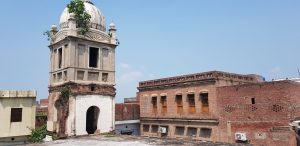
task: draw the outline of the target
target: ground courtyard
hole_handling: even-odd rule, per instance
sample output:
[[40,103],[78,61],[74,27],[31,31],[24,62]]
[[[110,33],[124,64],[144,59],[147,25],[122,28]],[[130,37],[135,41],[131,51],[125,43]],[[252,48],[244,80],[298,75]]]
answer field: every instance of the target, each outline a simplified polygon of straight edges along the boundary
[[243,146],[240,144],[233,145],[229,144],[221,143],[217,143],[202,141],[183,140],[177,139],[178,140],[173,139],[169,139],[147,138],[143,137],[123,136],[90,136],[86,137],[81,137],[71,138],[63,140],[58,140],[56,141],[39,144],[29,144],[26,146],[154,146],[158,145],[171,146],[191,146],[195,145],[200,146]]

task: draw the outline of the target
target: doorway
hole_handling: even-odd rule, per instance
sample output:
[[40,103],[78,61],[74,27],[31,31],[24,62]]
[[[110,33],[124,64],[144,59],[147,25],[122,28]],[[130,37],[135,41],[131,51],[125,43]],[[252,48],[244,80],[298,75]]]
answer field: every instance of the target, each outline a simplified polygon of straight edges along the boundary
[[86,130],[88,134],[94,134],[96,132],[97,128],[99,113],[100,112],[99,108],[95,106],[90,106],[92,107],[88,108],[86,115]]

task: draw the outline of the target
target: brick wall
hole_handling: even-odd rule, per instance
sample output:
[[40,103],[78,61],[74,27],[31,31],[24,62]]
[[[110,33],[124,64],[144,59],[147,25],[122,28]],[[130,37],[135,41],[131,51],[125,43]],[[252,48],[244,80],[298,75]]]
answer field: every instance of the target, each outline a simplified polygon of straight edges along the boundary
[[[147,125],[151,127],[156,125],[169,127],[168,137],[175,137],[174,132],[175,126],[182,126],[186,129],[191,126],[200,129],[199,124],[205,128],[212,128],[211,138],[205,139],[198,137],[195,139],[235,143],[235,133],[238,132],[246,133],[248,140],[247,142],[257,146],[266,145],[287,145],[289,146],[296,145],[295,133],[289,129],[288,124],[295,119],[300,119],[300,84],[295,82],[289,81],[263,82],[259,79],[248,82],[244,80],[240,80],[240,76],[233,77],[229,74],[224,74],[220,77],[217,72],[205,80],[197,80],[197,73],[191,80],[192,75],[183,76],[140,82],[138,96],[141,108],[141,135],[146,136],[154,136],[158,133],[147,132],[143,132],[143,125]],[[200,93],[208,93],[209,108],[208,112],[203,112]],[[190,114],[188,98],[188,94],[195,94],[195,112]],[[183,113],[178,113],[177,108],[176,95],[182,95],[183,107]],[[152,97],[156,97],[157,112],[154,112]],[[167,110],[164,109],[162,100],[165,95]],[[214,120],[217,124],[203,122],[203,120]],[[195,125],[188,123],[193,120],[197,120]],[[188,137],[185,133],[182,137]],[[260,78],[260,76],[255,77]]]
[[[198,86],[185,87],[175,88],[177,87],[167,89],[148,91],[144,91],[139,93],[140,98],[141,112],[141,118],[177,118],[182,118],[199,119],[200,117],[204,119],[214,119],[218,117],[217,114],[216,105],[215,85],[213,84],[204,84],[206,85]],[[202,104],[199,96],[201,92],[209,93],[208,97],[209,103],[209,112],[206,113],[202,112],[201,106]],[[194,94],[195,100],[195,109],[196,109],[195,113],[189,113],[189,106],[187,94]],[[179,95],[178,94],[182,95],[183,110],[182,114],[177,112],[177,108],[176,95]],[[166,113],[162,113],[162,107],[161,98],[162,96],[166,96],[167,100],[167,109]],[[157,97],[157,113],[154,113],[153,110],[152,97],[155,97],[153,96]]]
[[40,102],[40,106],[47,107],[48,107],[49,101],[48,103],[48,99],[41,99]]
[[234,134],[237,132],[241,132],[246,133],[250,143],[256,145],[266,144],[269,145],[295,145],[295,136],[293,132],[289,130],[288,126],[289,122],[293,120],[297,116],[294,109],[295,105],[299,105],[300,101],[300,89],[299,91],[300,84],[289,81],[279,81],[277,82],[269,82],[250,84],[232,86],[220,87],[217,88],[217,103],[220,115],[220,123],[219,127],[220,129],[221,141],[235,142]]
[[140,108],[139,104],[116,104],[115,107],[115,120],[118,121],[135,120],[141,119],[140,118]]

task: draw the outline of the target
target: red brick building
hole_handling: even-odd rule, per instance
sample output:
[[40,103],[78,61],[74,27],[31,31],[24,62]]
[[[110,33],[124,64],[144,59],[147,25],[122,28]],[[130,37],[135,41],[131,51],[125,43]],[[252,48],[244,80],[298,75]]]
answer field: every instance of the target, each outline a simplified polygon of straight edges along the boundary
[[[246,135],[248,143],[258,145],[274,144],[270,141],[276,141],[285,144],[290,145],[294,144],[295,137],[286,127],[293,118],[290,112],[281,112],[292,107],[285,105],[292,102],[296,103],[298,94],[297,91],[300,85],[293,82],[286,81],[276,82],[264,82],[262,77],[257,75],[242,75],[216,71],[201,73],[154,80],[141,82],[138,87],[139,91],[138,96],[140,100],[141,116],[141,136],[157,137],[186,138],[201,140],[227,142],[233,143],[236,142],[244,142],[235,140],[235,133],[241,133]],[[293,138],[292,142],[286,141],[286,138]],[[264,102],[265,105],[257,106]],[[272,131],[266,134],[266,130]],[[241,99],[248,97],[245,101]],[[270,116],[267,118],[260,118],[266,116]],[[260,114],[258,117],[255,112]],[[250,113],[244,113],[250,110]],[[293,114],[298,115],[294,111]],[[271,138],[269,134],[273,134]],[[260,128],[266,128],[261,130]]]
[[47,120],[48,106],[49,102],[48,104],[48,99],[40,99],[36,108],[36,124],[35,122],[36,127],[40,127],[45,125],[47,124]]
[[139,102],[137,98],[125,98],[124,101],[124,103],[117,103],[115,106],[115,133],[118,134],[135,135],[139,135],[140,133],[140,107]]
[[115,120],[118,121],[135,120],[139,120],[140,116],[140,106],[138,100],[137,102],[137,98],[125,98],[124,101],[124,103],[117,103],[115,106]]
[[219,118],[220,140],[223,141],[234,142],[236,138],[234,134],[238,132],[246,134],[249,142],[256,145],[283,145],[296,146],[296,141],[295,134],[287,125],[298,117],[300,117],[300,84],[292,81],[287,80],[285,81],[279,81],[258,83],[233,86],[221,87],[217,88],[217,102],[220,116]]

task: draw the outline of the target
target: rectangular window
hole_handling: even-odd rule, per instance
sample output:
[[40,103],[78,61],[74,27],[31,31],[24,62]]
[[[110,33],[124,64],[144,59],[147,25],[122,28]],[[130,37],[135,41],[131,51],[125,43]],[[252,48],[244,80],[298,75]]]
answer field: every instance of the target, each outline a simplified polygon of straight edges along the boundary
[[56,70],[58,66],[57,55],[57,49],[54,50],[53,61],[53,66],[51,66],[55,69],[53,70]]
[[155,96],[153,97],[152,98],[152,108],[153,106],[152,111],[153,113],[157,113],[157,97]]
[[251,103],[254,104],[255,104],[255,98],[251,98]]
[[63,80],[66,81],[68,77],[67,75],[67,71],[64,71],[64,73]]
[[162,109],[162,113],[167,113],[167,97],[165,96],[161,96],[161,101]]
[[175,131],[175,135],[184,135],[185,128],[184,127],[180,127],[176,126]]
[[158,131],[158,125],[152,125],[151,133],[157,133]]
[[58,68],[61,69],[62,67],[62,48],[58,49]]
[[195,105],[195,95],[193,94],[188,94],[188,98],[189,108],[189,113],[195,113],[196,112]]
[[194,137],[198,136],[197,135],[197,128],[192,127],[188,127],[187,132],[187,136]]
[[107,82],[108,80],[108,73],[102,73],[102,80],[103,82]]
[[176,95],[177,111],[177,113],[183,113],[183,108],[182,95]]
[[61,72],[57,74],[57,77],[58,81],[62,81],[62,72]]
[[53,76],[53,80],[51,81],[56,82],[56,74],[51,75]]
[[11,122],[22,122],[22,108],[11,108]]
[[206,138],[210,138],[211,136],[212,129],[210,128],[201,128],[200,131],[200,137]]
[[58,66],[57,55],[58,57],[57,53],[57,49],[56,48],[53,52],[53,56],[52,60],[53,58],[52,62],[52,66],[53,70],[57,70]]
[[206,112],[205,113],[209,112],[209,104],[208,97],[208,93],[200,93],[200,97],[202,105],[202,112]]
[[143,125],[143,132],[149,132],[149,125]]
[[98,56],[99,50],[99,48],[90,47],[89,54],[89,67],[92,67],[97,68],[98,66],[98,60],[99,54]]

